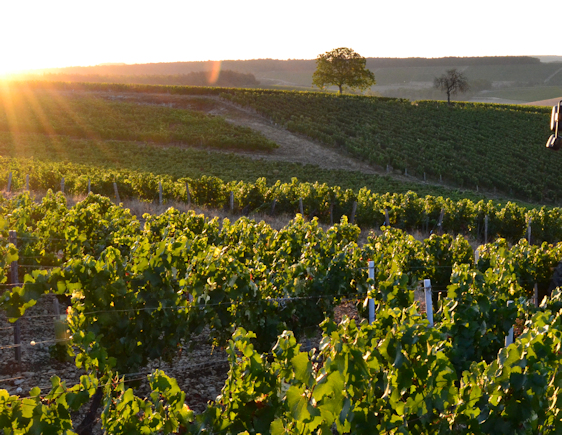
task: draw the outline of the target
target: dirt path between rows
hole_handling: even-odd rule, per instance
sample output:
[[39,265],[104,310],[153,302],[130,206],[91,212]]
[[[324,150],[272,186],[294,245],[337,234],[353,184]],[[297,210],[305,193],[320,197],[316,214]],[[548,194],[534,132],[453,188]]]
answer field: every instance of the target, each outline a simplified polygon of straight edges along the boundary
[[270,153],[241,152],[253,158],[293,162],[316,165],[323,168],[358,171],[369,174],[381,174],[385,172],[380,168],[376,168],[355,158],[350,157],[327,146],[293,133],[251,110],[220,99],[214,98],[220,106],[208,113],[221,116],[228,121],[236,125],[248,127],[262,134],[279,145],[278,149]]
[[241,154],[256,159],[273,160],[315,165],[328,169],[337,169],[358,171],[369,174],[384,173],[383,169],[373,167],[368,164],[348,156],[325,145],[313,141],[305,137],[295,134],[276,124],[249,108],[242,107],[215,96],[183,96],[162,94],[102,93],[102,97],[116,100],[133,101],[143,104],[155,104],[178,108],[202,110],[209,114],[222,117],[232,124],[247,127],[259,132],[280,146],[272,152],[246,151],[236,151],[236,154]]
[[[95,92],[103,98],[121,101],[132,101],[142,104],[149,104],[164,105],[170,107],[203,111],[209,114],[222,117],[232,124],[247,127],[259,132],[280,146],[271,152],[247,151],[237,151],[233,153],[256,159],[280,161],[315,165],[324,169],[356,171],[367,174],[389,175],[403,181],[423,182],[415,178],[394,173],[387,174],[386,169],[375,165],[371,165],[349,156],[340,150],[336,150],[327,145],[316,142],[301,135],[295,134],[269,120],[252,109],[240,106],[215,96],[192,96],[159,94],[109,93]],[[232,153],[234,151],[209,150],[213,152],[223,152]]]

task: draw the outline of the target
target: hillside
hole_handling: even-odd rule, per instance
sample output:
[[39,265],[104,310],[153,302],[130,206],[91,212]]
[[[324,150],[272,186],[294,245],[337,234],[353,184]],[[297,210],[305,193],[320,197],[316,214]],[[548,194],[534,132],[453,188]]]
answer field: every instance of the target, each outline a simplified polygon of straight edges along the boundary
[[[146,180],[156,177],[179,179],[187,177],[198,179],[203,176],[218,177],[226,182],[236,181],[253,182],[264,176],[270,186],[277,182],[290,183],[295,176],[300,182],[321,183],[357,191],[365,186],[377,193],[415,191],[424,196],[429,194],[454,198],[483,199],[484,195],[469,191],[459,191],[438,183],[421,183],[416,179],[375,168],[300,135],[294,134],[251,110],[241,108],[217,96],[229,89],[172,87],[137,87],[95,84],[86,86],[91,92],[81,92],[75,84],[73,90],[63,90],[67,85],[51,85],[50,89],[43,89],[46,83],[40,82],[31,87],[18,85],[3,93],[5,104],[0,111],[0,154],[5,160],[0,172],[0,186],[6,186],[9,172],[14,172],[12,187],[24,187],[26,175],[35,174],[29,181],[32,188],[59,190],[61,177],[66,177],[66,192],[85,194],[87,178],[104,174],[101,189],[105,192],[117,175],[128,180],[138,180],[145,174],[151,174]],[[145,187],[136,187],[121,193],[122,197],[129,195],[154,195],[155,185],[150,180]],[[170,94],[169,91],[178,91],[184,94]],[[188,91],[197,95],[184,95]]]
[[[263,176],[271,182],[296,176],[312,181],[333,183],[335,178],[343,188],[379,185],[377,174],[397,177],[398,183],[420,192],[443,186],[494,196],[498,194],[530,202],[558,204],[560,155],[545,151],[543,144],[548,136],[549,107],[494,105],[464,103],[450,106],[436,102],[420,102],[413,104],[406,100],[365,97],[338,97],[329,94],[204,88],[112,85],[72,85],[72,89],[87,89],[94,92],[55,91],[51,96],[40,89],[45,85],[38,82],[35,90],[28,90],[27,103],[14,106],[15,114],[4,113],[0,118],[0,129],[11,132],[65,135],[70,146],[84,151],[78,154],[62,150],[60,145],[48,145],[52,139],[38,136],[34,139],[20,135],[3,144],[4,150],[14,157],[29,157],[29,153],[49,159],[69,159],[76,163],[103,162],[103,155],[87,153],[87,146],[74,144],[78,140],[96,141],[109,157],[105,164],[121,165],[180,177],[201,174],[251,181]],[[245,151],[245,163],[228,163],[223,159],[223,163],[203,166],[195,160],[166,162],[164,157],[147,159],[133,149],[138,141],[174,148],[157,153],[193,153],[199,147]],[[129,148],[134,158],[121,159],[114,150]],[[272,129],[255,117],[256,113],[276,124]],[[234,109],[238,111],[228,122],[219,115]],[[317,169],[295,169],[294,163],[315,165]],[[332,170],[346,170],[346,177],[330,175]],[[241,118],[241,112],[232,103],[245,107],[246,120]],[[189,127],[188,120],[200,123],[199,130]],[[69,85],[53,84],[55,88],[66,89]],[[340,164],[350,157],[360,160]],[[233,162],[241,157],[229,156]]]
[[469,189],[483,188],[497,190],[526,200],[542,202],[557,202],[560,180],[556,174],[561,162],[559,155],[546,152],[543,145],[549,134],[549,108],[510,105],[459,103],[450,106],[445,103],[422,101],[413,104],[406,100],[385,99],[364,97],[339,97],[327,94],[305,94],[289,93],[267,94],[256,90],[224,95],[234,102],[253,108],[293,131],[303,134],[348,153],[371,164],[396,170],[420,180],[438,180]]
[[[560,87],[562,83],[562,63],[555,57],[509,56],[492,57],[399,58],[367,58],[367,67],[375,73],[377,84],[369,91],[377,95],[412,99],[444,99],[443,95],[432,88],[434,78],[441,75],[448,69],[457,68],[463,71],[471,83],[472,91],[457,98],[489,102],[492,97],[516,103],[540,100],[556,96],[552,87]],[[231,70],[241,75],[252,74],[260,82],[260,86],[284,89],[312,89],[312,74],[315,69],[314,59],[295,60],[255,59],[196,62],[183,62],[125,65],[126,64],[62,68],[45,70],[46,79],[64,81],[87,81],[193,85],[178,77],[204,72]],[[223,86],[254,86],[250,80],[219,84]],[[526,88],[523,99],[519,94]],[[500,96],[493,94],[500,91]]]
[[[265,73],[275,71],[293,73],[315,71],[315,59],[309,59],[297,60],[255,59],[253,60],[235,60],[184,62],[137,64],[116,64],[80,67],[53,68],[42,70],[46,73],[83,74],[93,74],[118,76],[137,75],[148,75],[155,74],[164,75],[185,74],[194,72],[215,70],[218,65],[222,69],[232,70],[250,73]],[[426,58],[367,58],[367,67],[371,69],[384,68],[412,68],[435,67],[448,67],[452,66],[463,67],[500,66],[505,65],[514,66],[537,66],[542,63],[539,59],[527,56],[500,56],[498,57],[464,57]]]

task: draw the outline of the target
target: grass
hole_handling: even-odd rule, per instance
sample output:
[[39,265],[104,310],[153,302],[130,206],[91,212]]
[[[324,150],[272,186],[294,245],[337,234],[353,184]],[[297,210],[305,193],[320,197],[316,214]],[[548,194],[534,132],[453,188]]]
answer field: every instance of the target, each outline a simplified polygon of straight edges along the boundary
[[220,149],[262,150],[269,151],[275,149],[278,145],[249,128],[232,125],[223,118],[191,110],[177,109],[160,105],[143,105],[122,101],[119,96],[106,98],[93,94],[47,91],[40,89],[32,89],[15,90],[3,88],[0,92],[0,131],[15,133],[36,133],[44,135],[60,135],[84,139],[142,141],[164,144],[170,143],[205,146]]

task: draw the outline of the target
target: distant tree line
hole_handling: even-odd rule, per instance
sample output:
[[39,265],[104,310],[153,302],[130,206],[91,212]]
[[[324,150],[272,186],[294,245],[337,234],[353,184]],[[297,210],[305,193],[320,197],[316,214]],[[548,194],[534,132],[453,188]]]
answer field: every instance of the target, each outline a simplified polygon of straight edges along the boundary
[[[72,67],[47,70],[51,73],[115,75],[121,76],[134,75],[182,75],[197,72],[210,71],[218,63],[211,61],[201,61],[197,62],[182,62],[139,64],[129,65],[123,64],[103,65],[84,67]],[[500,56],[496,57],[455,57],[433,58],[367,58],[367,68],[406,67],[440,66],[453,67],[476,65],[505,65],[528,64],[540,64],[540,59],[527,56]],[[254,59],[252,60],[225,60],[220,62],[223,70],[231,70],[243,73],[251,73],[256,74],[273,71],[306,72],[313,72],[316,68],[316,59],[303,60],[299,59],[280,60],[274,59]]]
[[489,56],[485,57],[454,57],[432,58],[367,58],[367,67],[372,68],[403,67],[424,67],[447,66],[473,66],[496,65],[511,65],[534,64],[541,64],[540,59],[528,56]]
[[140,75],[112,75],[90,74],[68,73],[47,73],[39,76],[35,75],[28,78],[43,80],[66,82],[114,83],[137,84],[152,84],[182,86],[208,86],[231,87],[250,87],[259,85],[259,82],[252,73],[242,73],[230,70],[221,70],[215,81],[212,80],[212,74],[207,71],[193,72],[185,74],[162,74]]

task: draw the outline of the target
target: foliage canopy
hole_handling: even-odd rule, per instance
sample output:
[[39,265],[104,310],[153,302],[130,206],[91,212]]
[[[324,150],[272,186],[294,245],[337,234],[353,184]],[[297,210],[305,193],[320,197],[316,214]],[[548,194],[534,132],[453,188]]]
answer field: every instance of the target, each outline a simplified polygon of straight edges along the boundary
[[368,88],[376,83],[374,74],[366,68],[366,59],[350,48],[342,47],[319,55],[316,61],[317,68],[313,75],[313,84],[323,89],[326,85],[334,85],[338,86],[340,95],[342,93],[344,85],[353,88],[363,90]]

